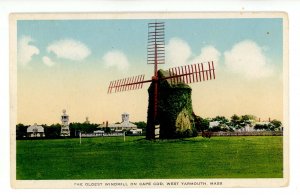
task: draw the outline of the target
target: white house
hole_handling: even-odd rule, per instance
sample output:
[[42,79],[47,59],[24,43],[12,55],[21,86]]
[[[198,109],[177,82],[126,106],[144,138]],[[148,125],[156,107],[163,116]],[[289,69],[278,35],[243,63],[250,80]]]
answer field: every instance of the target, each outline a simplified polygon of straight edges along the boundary
[[28,127],[27,130],[27,137],[45,137],[44,128],[42,126],[38,126],[35,122],[35,124]]
[[134,124],[129,122],[129,115],[128,113],[124,113],[120,116],[122,117],[122,122],[120,123],[108,124],[104,124],[104,123],[97,127],[99,128],[103,128],[107,127],[111,129],[113,131],[119,132],[125,130],[133,130],[137,129],[137,125]]

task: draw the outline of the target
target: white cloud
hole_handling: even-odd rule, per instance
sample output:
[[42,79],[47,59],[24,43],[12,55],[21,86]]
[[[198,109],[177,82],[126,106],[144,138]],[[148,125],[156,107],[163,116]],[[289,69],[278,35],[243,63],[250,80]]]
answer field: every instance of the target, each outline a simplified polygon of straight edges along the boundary
[[54,42],[47,47],[47,51],[49,52],[53,52],[58,58],[62,58],[76,61],[80,61],[84,59],[90,55],[91,53],[90,49],[84,44],[79,41],[78,41],[71,39],[65,39]]
[[24,36],[19,40],[18,45],[18,63],[23,66],[26,66],[31,60],[33,55],[37,55],[39,54],[39,50],[36,46],[32,45],[29,44],[35,41],[29,36]]
[[175,38],[177,37],[170,39],[169,43],[166,46],[166,65],[172,67],[186,65],[186,64],[191,56],[192,54],[191,49],[187,42],[179,38]]
[[234,45],[230,51],[228,51],[224,52],[225,62],[225,66],[229,71],[242,75],[246,78],[251,79],[266,77],[270,76],[274,73],[271,67],[270,61],[264,54],[264,49],[258,45],[253,41],[249,40],[245,40]]
[[206,46],[201,49],[201,53],[193,59],[192,59],[191,63],[195,63],[204,62],[214,61],[215,68],[217,65],[218,67],[219,60],[221,56],[221,54],[215,47],[211,46]]
[[44,56],[42,59],[42,60],[44,63],[46,65],[50,67],[54,65],[55,63],[51,60],[52,59],[47,56]]
[[199,63],[211,61],[214,61],[214,65],[217,66],[221,53],[213,46],[209,45],[202,48],[200,54],[195,56],[194,58],[192,55],[192,51],[188,43],[185,41],[179,38],[172,38],[166,46],[166,66],[169,67],[173,67],[186,65],[195,63]]
[[114,51],[110,51],[105,54],[102,59],[103,59],[104,63],[105,63],[105,67],[116,67],[120,70],[124,70],[128,69],[129,65],[128,59],[127,58],[125,54],[121,51],[117,50],[112,50]]

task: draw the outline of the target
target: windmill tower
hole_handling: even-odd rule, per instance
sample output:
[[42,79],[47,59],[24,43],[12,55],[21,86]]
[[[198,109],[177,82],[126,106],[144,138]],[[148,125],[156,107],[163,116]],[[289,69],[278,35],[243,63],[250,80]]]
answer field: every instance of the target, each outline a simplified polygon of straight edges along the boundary
[[155,126],[159,125],[158,116],[158,99],[159,95],[158,93],[159,83],[164,80],[168,80],[171,85],[175,85],[181,83],[190,84],[188,83],[200,82],[208,80],[215,79],[215,70],[213,61],[204,63],[197,63],[189,65],[185,65],[178,67],[170,68],[168,71],[168,76],[159,77],[158,72],[158,65],[165,64],[165,26],[164,22],[154,22],[152,23],[148,23],[148,36],[147,59],[147,63],[154,66],[154,73],[151,79],[148,80],[144,80],[145,75],[140,75],[122,79],[111,81],[108,88],[108,93],[121,92],[131,90],[141,89],[144,83],[151,82],[153,86],[153,97],[148,99],[154,102],[149,102],[149,106],[152,105],[151,110],[154,110],[150,114],[150,116],[148,112],[148,123],[150,120],[149,128],[147,128],[146,139],[155,139]]
[[59,135],[66,137],[66,136],[70,136],[69,121],[69,115],[66,114],[66,110],[64,108],[63,113],[61,117],[61,134]]

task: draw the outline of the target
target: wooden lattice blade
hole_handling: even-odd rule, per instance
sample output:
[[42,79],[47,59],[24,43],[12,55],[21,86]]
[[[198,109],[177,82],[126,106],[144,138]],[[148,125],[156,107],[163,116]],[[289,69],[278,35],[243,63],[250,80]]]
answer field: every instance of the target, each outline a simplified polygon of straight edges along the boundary
[[201,63],[197,63],[189,65],[178,67],[170,68],[169,71],[169,76],[164,78],[164,80],[168,79],[169,80],[171,84],[185,83],[187,84],[196,82],[200,82],[214,79],[216,78],[215,74],[215,70],[213,61],[209,61],[211,62]]
[[153,80],[144,80],[145,75],[137,75],[139,76],[134,76],[117,80],[113,81],[110,82],[107,93],[113,93],[125,91],[140,89],[143,87],[143,83],[150,82]]
[[148,36],[147,55],[147,64],[155,65],[156,69],[158,64],[165,64],[165,33],[164,22],[156,22],[152,23],[149,23],[148,26]]

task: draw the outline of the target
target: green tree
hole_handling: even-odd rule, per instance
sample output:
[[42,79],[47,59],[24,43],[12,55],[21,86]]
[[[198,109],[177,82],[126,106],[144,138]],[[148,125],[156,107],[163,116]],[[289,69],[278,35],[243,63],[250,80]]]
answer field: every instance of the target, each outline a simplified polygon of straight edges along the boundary
[[110,133],[111,131],[110,127],[105,127],[104,132],[106,133]]
[[28,126],[26,126],[23,124],[20,123],[16,125],[16,139],[21,139],[27,136],[27,130]]
[[138,122],[133,123],[138,126],[136,127],[139,129],[145,130],[147,125],[146,122],[142,121],[140,121]]
[[49,126],[47,125],[43,125],[44,129],[46,139],[47,138],[59,138],[60,136],[61,129],[61,125],[57,123],[58,124],[53,124]]
[[69,125],[71,137],[76,136],[74,135],[78,136],[78,132],[87,133],[93,133],[98,128],[99,124],[89,123],[80,123],[76,122],[74,123],[70,123],[70,125]]
[[230,124],[229,126],[231,130],[233,130],[240,129],[241,127],[241,117],[235,114],[232,116],[231,117]]
[[73,137],[78,137],[79,135],[80,129],[81,131],[79,123],[70,123],[69,126],[70,132],[70,136]]
[[217,116],[211,120],[213,121],[217,121],[221,124],[228,124],[229,122],[229,121],[226,117],[222,116]]
[[208,129],[209,127],[209,119],[202,118],[202,117],[194,115],[196,116],[194,116],[195,120],[195,127],[197,130],[198,131],[203,131]]
[[272,131],[279,131],[281,129],[282,125],[281,121],[279,121],[275,119],[271,121],[267,126],[267,130]]
[[255,124],[254,129],[257,130],[269,130],[269,128],[268,124]]
[[219,125],[211,128],[212,131],[227,131],[231,129],[229,127],[230,123],[229,121],[226,117],[222,116],[216,116],[216,117],[212,119],[212,121],[216,121],[219,122]]
[[249,125],[251,126],[254,122],[256,119],[257,118],[253,115],[243,115],[242,117],[241,115],[240,125],[243,127],[247,126],[245,125]]

